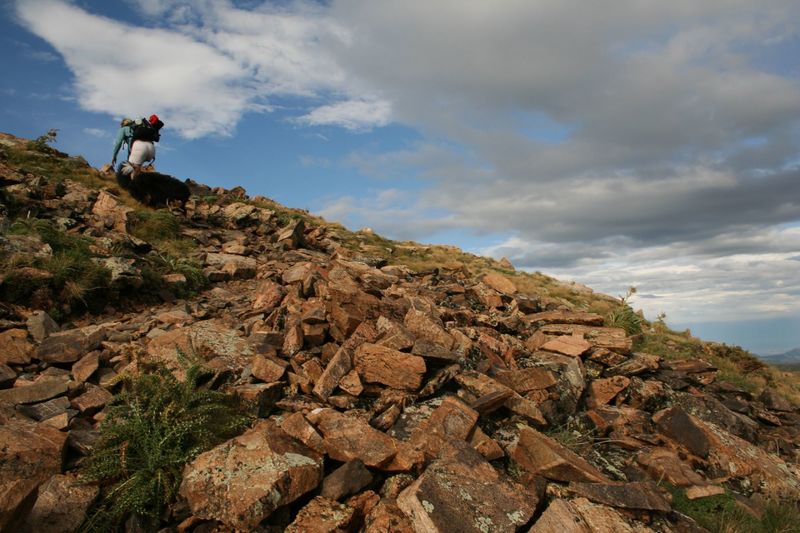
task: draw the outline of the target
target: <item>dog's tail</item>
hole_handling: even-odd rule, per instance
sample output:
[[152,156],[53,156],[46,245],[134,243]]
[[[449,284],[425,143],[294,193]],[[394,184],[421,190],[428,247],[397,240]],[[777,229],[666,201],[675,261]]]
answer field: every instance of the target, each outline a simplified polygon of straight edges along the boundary
[[123,162],[118,168],[115,173],[116,175],[117,182],[122,188],[127,190],[130,188],[131,180],[131,173],[125,171],[129,170]]

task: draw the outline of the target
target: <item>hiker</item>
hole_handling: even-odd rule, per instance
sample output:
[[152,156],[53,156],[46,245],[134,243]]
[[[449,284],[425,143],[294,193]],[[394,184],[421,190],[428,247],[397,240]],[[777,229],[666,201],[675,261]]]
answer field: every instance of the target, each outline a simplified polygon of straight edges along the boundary
[[153,114],[147,119],[141,119],[134,122],[129,119],[123,119],[117,138],[112,163],[112,167],[116,162],[116,156],[122,144],[127,142],[129,150],[128,162],[132,168],[131,179],[134,179],[139,174],[144,163],[155,161],[155,147],[154,143],[160,141],[160,130],[164,125],[157,115]]
[[130,156],[130,147],[132,143],[133,132],[131,126],[134,122],[129,118],[122,118],[115,143],[111,165],[112,168],[115,168],[118,153],[124,143],[127,147]]

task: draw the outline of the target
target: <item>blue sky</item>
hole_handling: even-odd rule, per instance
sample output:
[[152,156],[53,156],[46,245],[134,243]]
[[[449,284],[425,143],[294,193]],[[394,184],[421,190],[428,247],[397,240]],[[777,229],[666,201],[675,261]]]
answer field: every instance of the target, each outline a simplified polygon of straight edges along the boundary
[[228,187],[236,185],[357,228],[368,226],[389,237],[457,245],[468,251],[508,258],[519,268],[540,271],[617,296],[633,284],[639,291],[632,303],[652,318],[664,311],[668,321],[706,338],[740,344],[757,352],[772,353],[800,346],[800,175],[798,153],[800,137],[800,5],[795,1],[726,0],[655,2],[614,0],[595,5],[576,0],[327,1],[125,0],[21,0],[0,6],[0,69],[0,130],[31,138],[58,127],[58,147],[100,165],[110,160],[113,137],[120,117],[159,114],[167,125],[158,149],[157,168],[177,176]]

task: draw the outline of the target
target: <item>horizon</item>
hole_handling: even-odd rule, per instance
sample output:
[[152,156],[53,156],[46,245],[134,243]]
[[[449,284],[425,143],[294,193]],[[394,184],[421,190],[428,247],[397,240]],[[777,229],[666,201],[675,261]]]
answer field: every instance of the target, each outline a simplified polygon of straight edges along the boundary
[[762,356],[800,348],[800,160],[797,149],[800,133],[800,33],[789,23],[800,15],[800,7],[792,2],[693,5],[689,1],[645,8],[614,1],[602,7],[543,2],[488,5],[479,2],[382,4],[350,1],[306,2],[131,0],[123,2],[30,0],[9,3],[0,14],[6,52],[0,60],[7,77],[0,83],[2,130],[33,139],[51,128],[60,129],[56,149],[84,157],[96,168],[109,161],[120,117],[159,114],[166,124],[156,162],[158,170],[215,186],[238,186],[356,229],[367,226],[388,238],[454,245],[475,254],[509,258],[518,270],[537,271],[617,296],[633,285],[639,290],[630,303],[652,320],[663,311],[669,324],[704,339],[739,345]]

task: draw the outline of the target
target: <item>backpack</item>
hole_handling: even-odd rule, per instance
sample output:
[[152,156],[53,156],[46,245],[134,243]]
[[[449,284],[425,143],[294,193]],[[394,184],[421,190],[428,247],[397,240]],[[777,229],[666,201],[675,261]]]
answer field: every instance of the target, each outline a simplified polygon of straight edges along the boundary
[[155,124],[151,124],[147,119],[142,119],[137,121],[131,126],[132,130],[132,141],[139,140],[151,142],[158,142],[160,139],[160,134],[159,130],[165,125],[160,119]]

